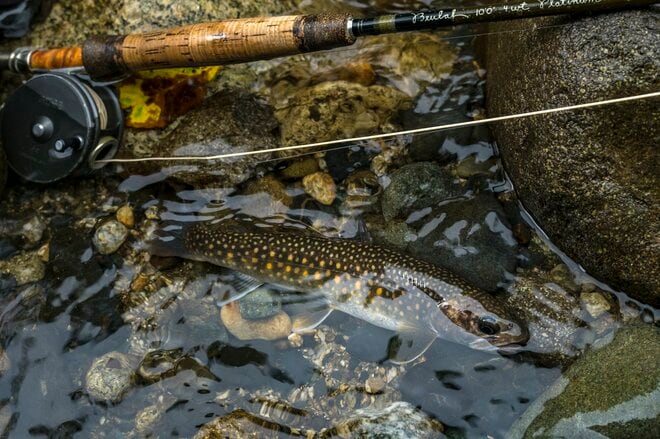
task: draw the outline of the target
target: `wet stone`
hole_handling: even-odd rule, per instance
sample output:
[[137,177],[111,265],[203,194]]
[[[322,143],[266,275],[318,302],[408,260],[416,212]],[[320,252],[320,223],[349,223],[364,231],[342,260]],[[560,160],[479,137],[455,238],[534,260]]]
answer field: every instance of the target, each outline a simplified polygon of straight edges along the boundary
[[43,279],[46,272],[46,268],[40,256],[38,251],[36,252],[28,252],[19,254],[8,260],[0,261],[0,272],[11,275],[16,281],[17,286],[24,285],[30,283],[39,281]]
[[250,195],[261,193],[267,193],[273,200],[278,201],[288,207],[292,205],[293,201],[292,197],[286,192],[286,186],[272,175],[269,174],[256,180],[251,180],[246,186],[244,193]]
[[396,218],[405,219],[406,215],[417,209],[433,206],[441,201],[461,195],[460,188],[453,183],[453,178],[438,165],[431,162],[420,162],[404,166],[390,175],[390,183],[385,189],[382,196],[382,207],[384,219],[389,220]]
[[568,267],[564,264],[558,264],[551,270],[550,275],[553,281],[565,289],[573,293],[579,292],[579,286],[575,283],[574,276],[570,271]]
[[235,439],[259,439],[263,438],[267,439],[279,437],[277,433],[280,429],[279,425],[267,419],[263,419],[242,410],[237,410],[224,416],[217,418],[202,426],[192,439],[222,439],[226,438]]
[[370,394],[377,394],[382,392],[385,388],[387,383],[381,378],[377,377],[371,377],[366,380],[365,385],[365,391]]
[[300,160],[296,160],[291,163],[284,169],[280,171],[280,175],[285,179],[300,179],[316,172],[319,170],[319,165],[317,159],[313,157],[307,157]]
[[164,408],[159,404],[154,404],[143,409],[138,412],[135,417],[135,431],[141,434],[145,434],[151,432],[161,419],[164,412]]
[[[660,178],[657,149],[659,130],[657,100],[647,99],[619,106],[617,111],[597,110],[556,117],[511,120],[492,125],[509,176],[526,208],[554,243],[598,279],[642,302],[656,307],[660,306],[660,255],[657,240],[660,218],[657,207]],[[486,51],[488,78],[488,112],[492,115],[517,114],[532,108],[551,108],[579,102],[591,102],[611,97],[634,95],[657,87],[660,40],[657,9],[648,8],[585,17],[567,22],[558,17],[547,17],[521,22],[521,31],[511,35],[509,23],[492,23]],[[543,26],[549,31],[541,33],[528,32]],[[525,78],[517,82],[511,78]]]
[[5,351],[1,348],[0,349],[0,376],[5,374],[10,368],[11,366],[11,362]]
[[34,216],[27,222],[23,224],[21,234],[26,240],[29,245],[34,245],[40,242],[47,228],[47,224],[44,219],[39,216]]
[[[281,130],[282,144],[293,145],[352,137],[362,134],[372,134],[382,131],[399,110],[410,105],[410,99],[402,93],[392,88],[378,85],[368,87],[344,81],[334,81],[319,84],[302,90],[292,97],[290,104],[275,114],[282,124]],[[296,151],[281,151],[280,156],[286,157],[300,153]]]
[[416,237],[409,242],[408,250],[417,256],[432,263],[443,266],[462,277],[473,285],[487,291],[494,291],[500,286],[506,285],[517,267],[517,244],[501,205],[492,195],[483,194],[469,199],[458,199],[431,210],[428,214],[410,225],[415,231]]
[[[207,98],[201,106],[189,112],[179,119],[177,126],[173,128],[163,137],[154,143],[142,142],[135,145],[127,145],[126,150],[136,157],[207,156],[275,148],[279,146],[278,123],[273,114],[273,109],[256,95],[240,90],[224,90]],[[135,163],[128,166],[130,172],[140,174],[151,174],[160,172],[175,180],[201,188],[212,187],[232,188],[254,177],[259,169],[272,166],[272,154],[265,153],[256,155],[249,155],[219,160],[192,161],[184,163],[173,161]]]
[[134,226],[135,222],[134,214],[132,208],[128,205],[123,205],[117,210],[116,215],[117,220],[125,226],[131,228]]
[[407,402],[396,402],[383,409],[359,409],[333,427],[332,432],[342,437],[365,438],[379,437],[393,439],[406,439],[410,438],[429,439],[438,437],[444,429],[442,424]]
[[404,221],[394,220],[383,222],[382,219],[375,217],[369,217],[367,224],[368,229],[371,236],[376,243],[396,248],[401,250],[405,250],[411,241],[417,238],[415,231]]
[[516,283],[511,286],[505,300],[508,306],[519,315],[522,320],[526,322],[530,333],[530,338],[525,349],[540,356],[539,362],[546,362],[550,364],[570,364],[583,347],[579,340],[580,330],[586,325],[578,318],[580,307],[580,303],[574,296],[552,282],[549,274],[532,270],[519,273]]
[[282,307],[281,302],[276,295],[266,288],[259,288],[237,301],[241,315],[244,319],[251,320],[256,320],[269,318],[279,313]]
[[465,178],[476,176],[492,176],[497,168],[497,162],[495,159],[491,159],[483,161],[479,161],[477,156],[472,155],[458,163],[455,169],[455,173],[458,177]]
[[133,383],[134,379],[134,362],[132,358],[119,352],[109,352],[94,361],[86,375],[85,382],[85,389],[90,396],[96,400],[116,402],[120,401],[125,393],[129,390]]
[[111,220],[102,224],[96,231],[93,238],[93,243],[100,253],[107,255],[116,252],[124,242],[128,236],[128,230],[125,225],[116,220]]
[[282,311],[266,319],[254,320],[246,320],[241,314],[239,305],[234,302],[222,306],[220,314],[222,321],[229,332],[237,338],[241,340],[254,340],[258,339],[265,340],[276,340],[281,338],[285,338],[291,333],[292,323],[288,315]]
[[593,291],[595,292],[582,292],[580,295],[580,299],[582,302],[584,307],[591,317],[595,318],[599,317],[605,313],[611,311],[612,306],[610,302],[605,296],[599,292]]
[[324,205],[331,205],[334,201],[336,197],[337,191],[336,185],[333,179],[328,173],[318,172],[307,176],[303,180],[303,187],[306,193]]

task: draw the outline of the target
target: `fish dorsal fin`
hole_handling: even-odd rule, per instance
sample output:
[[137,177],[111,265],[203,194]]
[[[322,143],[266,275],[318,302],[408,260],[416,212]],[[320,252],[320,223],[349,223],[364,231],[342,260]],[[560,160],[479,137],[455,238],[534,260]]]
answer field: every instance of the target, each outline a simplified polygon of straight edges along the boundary
[[220,281],[213,285],[212,294],[216,299],[216,305],[220,307],[232,302],[236,301],[263,285],[263,282],[257,279],[239,272],[230,272],[230,273],[221,277]]
[[417,331],[419,332],[406,332],[400,333],[391,339],[388,348],[388,359],[396,364],[404,364],[412,362],[424,353],[428,349],[437,336],[431,332]]

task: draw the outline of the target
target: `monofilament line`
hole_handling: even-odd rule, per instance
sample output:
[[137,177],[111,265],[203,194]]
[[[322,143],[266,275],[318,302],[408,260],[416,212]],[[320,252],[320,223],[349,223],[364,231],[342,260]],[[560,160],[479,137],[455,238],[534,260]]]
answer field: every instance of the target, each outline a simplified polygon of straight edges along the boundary
[[352,143],[427,133],[451,129],[467,127],[536,116],[596,107],[651,98],[660,97],[660,92],[650,93],[592,102],[535,111],[462,122],[380,134],[296,145],[259,150],[230,153],[208,156],[183,156],[161,157],[150,157],[127,159],[115,159],[99,160],[98,163],[126,163],[156,161],[187,161],[216,160],[286,151],[303,150],[347,143]]

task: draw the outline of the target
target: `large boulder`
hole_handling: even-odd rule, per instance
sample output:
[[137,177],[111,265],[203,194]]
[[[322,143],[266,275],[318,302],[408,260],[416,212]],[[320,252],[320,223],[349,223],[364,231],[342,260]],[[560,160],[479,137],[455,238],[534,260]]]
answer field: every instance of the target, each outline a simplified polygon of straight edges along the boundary
[[[656,306],[660,305],[660,256],[657,238],[660,225],[660,187],[657,149],[660,126],[658,100],[654,99],[539,117],[519,119],[493,125],[506,167],[525,205],[555,243],[596,277],[642,301]],[[652,92],[658,90],[658,73],[660,66],[660,37],[657,12],[649,10],[614,13],[581,18],[561,17],[523,22],[515,25],[527,32],[504,32],[490,36],[487,49],[488,87],[488,110],[491,117]],[[492,25],[492,32],[509,30],[509,24]]]

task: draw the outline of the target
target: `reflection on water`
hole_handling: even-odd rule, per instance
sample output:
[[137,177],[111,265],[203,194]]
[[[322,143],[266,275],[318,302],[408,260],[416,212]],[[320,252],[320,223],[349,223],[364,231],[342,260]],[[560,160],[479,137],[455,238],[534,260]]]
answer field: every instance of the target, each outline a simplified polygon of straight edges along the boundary
[[[410,428],[423,424],[435,436],[438,420],[450,437],[505,437],[510,426],[586,347],[615,328],[622,316],[654,318],[654,312],[584,277],[570,261],[560,259],[529,226],[502,171],[488,128],[470,128],[364,145],[349,145],[312,158],[313,172],[300,172],[289,162],[268,162],[268,175],[255,175],[235,188],[193,188],[175,181],[163,182],[165,174],[108,176],[47,187],[16,185],[0,206],[0,250],[5,261],[20,256],[21,268],[3,266],[0,282],[0,429],[9,437],[191,437],[211,421],[219,431],[263,437],[326,437],[362,427],[350,416],[385,419],[392,404],[408,403],[402,422]],[[218,287],[230,283],[231,272],[211,264],[150,256],[145,250],[145,236],[159,224],[193,218],[219,222],[239,219],[272,230],[379,244],[452,270],[522,316],[532,335],[523,352],[480,351],[440,338],[417,360],[403,366],[389,362],[394,332],[344,313],[333,313],[310,333],[290,335],[294,308],[276,288],[263,288],[218,310]],[[482,115],[484,78],[471,53],[470,41],[458,41],[446,51],[450,61],[426,65],[435,75],[412,76],[396,71],[385,74],[391,53],[379,60],[364,47],[380,83],[395,87],[412,101],[396,118],[403,128],[464,121]],[[136,221],[119,250],[105,254],[92,244],[96,229],[126,203],[132,206]],[[299,84],[285,62],[275,63],[259,85],[264,95],[293,97]],[[302,74],[308,87],[335,75],[324,57],[347,57],[340,54],[319,56]],[[366,11],[427,6],[433,2],[350,2],[350,6]],[[318,187],[303,178],[320,170],[332,176],[333,188]],[[317,190],[328,190],[336,199],[327,206]]]

